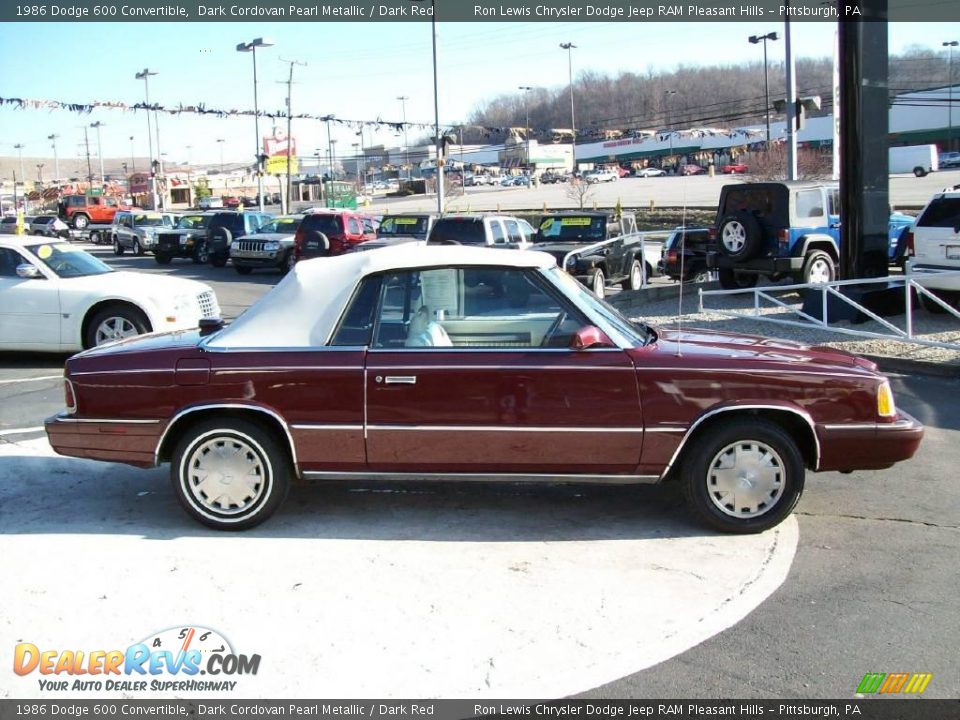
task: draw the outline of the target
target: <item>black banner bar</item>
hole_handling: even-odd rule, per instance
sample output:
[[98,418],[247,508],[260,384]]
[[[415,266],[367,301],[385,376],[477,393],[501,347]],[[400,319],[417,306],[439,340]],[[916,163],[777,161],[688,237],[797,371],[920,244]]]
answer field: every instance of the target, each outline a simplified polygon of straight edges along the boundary
[[190,719],[288,717],[310,720],[391,720],[395,718],[428,718],[432,720],[460,720],[464,718],[531,718],[596,720],[660,718],[674,720],[701,720],[720,717],[804,720],[808,718],[855,718],[861,720],[954,720],[960,716],[960,700],[886,699],[880,698],[841,700],[565,700],[561,701],[493,700],[241,700],[211,698],[203,700],[128,700],[108,698],[97,700],[0,700],[0,720],[23,720],[27,718],[104,718],[158,717]]
[[[862,0],[843,0],[835,3],[815,0],[701,0],[672,3],[665,0],[142,0],[5,0],[0,6],[0,22],[305,22],[313,21],[394,22],[431,21],[435,12],[437,21],[456,22],[697,22],[750,21],[781,22],[789,17],[791,21],[831,22],[846,19],[870,21],[866,16]],[[915,2],[911,0],[890,0],[889,20],[893,22],[947,22],[960,20],[960,2]]]

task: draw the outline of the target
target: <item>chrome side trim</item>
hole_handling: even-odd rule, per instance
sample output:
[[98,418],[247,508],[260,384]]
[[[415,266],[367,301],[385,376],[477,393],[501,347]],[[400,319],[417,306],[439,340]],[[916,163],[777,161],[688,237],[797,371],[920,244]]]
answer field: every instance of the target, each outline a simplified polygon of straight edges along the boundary
[[180,411],[172,417],[166,426],[157,443],[154,454],[154,465],[160,465],[159,452],[171,428],[182,418],[190,414],[201,411],[215,409],[238,409],[259,412],[270,416],[279,422],[288,440],[294,472],[300,476],[296,450],[288,424],[279,414],[272,410],[263,407],[238,403],[219,403],[217,404],[207,404],[190,407]]
[[335,431],[359,431],[363,430],[364,426],[360,424],[323,424],[299,423],[297,424],[290,424],[288,428],[295,430],[312,430]]
[[644,428],[596,427],[529,426],[498,426],[480,425],[472,426],[450,425],[397,425],[367,425],[367,429],[373,431],[435,431],[458,432],[535,432],[608,433],[644,433]]
[[917,423],[906,420],[898,420],[890,423],[846,423],[824,424],[820,426],[823,430],[831,431],[836,430],[876,430],[880,431],[909,429],[917,426]]
[[745,410],[770,410],[788,412],[798,416],[806,422],[813,436],[815,452],[814,465],[815,472],[819,467],[821,453],[820,444],[812,418],[805,412],[796,408],[763,404],[752,404],[748,405],[741,405],[727,406],[708,411],[695,420],[679,443],[670,460],[660,475],[662,481],[672,468],[687,442],[698,426],[711,417],[726,412]]
[[70,372],[71,377],[77,376],[100,375],[131,374],[170,373],[176,372],[173,368],[142,368],[140,369],[102,370],[98,371],[92,371]]
[[[403,363],[396,363],[389,366],[390,370],[416,370],[420,371],[431,370],[492,370],[496,371],[511,370],[543,371],[550,370],[568,370],[597,372],[609,370],[634,372],[634,368],[630,366],[596,366],[552,365],[410,365]],[[373,367],[372,370],[383,372],[386,367]]]
[[623,352],[623,348],[600,347],[583,350],[572,350],[568,348],[542,348],[536,347],[518,348],[514,347],[494,348],[448,347],[422,347],[380,348],[372,347],[367,351],[372,354],[391,353],[431,353],[435,354],[442,353],[547,353],[555,354],[562,353],[577,355],[588,353]]
[[[857,373],[810,370],[798,368],[779,369],[757,368],[712,368],[690,367],[676,367],[672,368],[643,366],[637,365],[636,371],[689,372],[719,373],[762,374],[771,374],[788,375],[797,374],[842,377],[857,377]],[[868,369],[856,367],[849,370],[858,370],[863,374],[873,374]]]
[[248,346],[209,346],[209,342],[217,335],[211,335],[202,340],[198,345],[203,351],[212,353],[241,352],[257,353],[262,352],[302,352],[300,353],[323,351],[331,352],[352,351],[360,351],[367,350],[366,346],[339,346],[317,345],[290,347]]
[[141,424],[145,425],[150,424],[157,424],[161,422],[159,419],[126,419],[104,418],[79,418],[63,417],[59,415],[56,418],[56,422],[75,424],[84,424],[88,423],[101,424],[132,424],[134,425]]
[[306,479],[326,479],[396,481],[468,481],[491,482],[533,482],[572,483],[625,484],[656,484],[661,478],[655,475],[613,475],[591,474],[535,474],[513,473],[431,473],[367,472],[304,471],[302,475]]
[[211,368],[209,372],[216,373],[228,374],[237,373],[266,373],[286,371],[358,371],[362,369],[360,366],[330,366],[310,365],[308,366],[283,366]]
[[686,427],[664,427],[658,426],[656,427],[646,427],[645,430],[646,433],[669,433],[686,432],[688,428]]

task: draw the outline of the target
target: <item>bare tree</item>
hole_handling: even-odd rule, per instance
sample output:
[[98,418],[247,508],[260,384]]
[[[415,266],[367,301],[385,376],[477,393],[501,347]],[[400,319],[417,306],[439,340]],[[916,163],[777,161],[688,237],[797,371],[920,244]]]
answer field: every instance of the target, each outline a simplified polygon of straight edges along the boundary
[[578,204],[578,208],[582,210],[587,202],[593,199],[593,187],[581,178],[571,178],[565,190],[566,197]]
[[[762,150],[750,153],[737,159],[749,167],[749,174],[741,176],[745,182],[760,182],[781,181],[786,179],[787,152],[785,144],[777,143],[772,146],[768,152]],[[797,159],[799,177],[804,180],[825,180],[830,178],[832,173],[832,159],[830,154],[825,154],[816,149],[800,148]]]

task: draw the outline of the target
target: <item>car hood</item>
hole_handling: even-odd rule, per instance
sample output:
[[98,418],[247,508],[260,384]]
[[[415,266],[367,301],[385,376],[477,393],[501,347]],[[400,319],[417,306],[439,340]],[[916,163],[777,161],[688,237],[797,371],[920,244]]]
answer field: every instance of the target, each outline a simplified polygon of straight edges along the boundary
[[657,330],[659,351],[693,360],[729,364],[742,363],[741,368],[748,373],[752,360],[779,365],[787,372],[792,368],[862,371],[874,373],[878,370],[875,363],[842,350],[821,346],[812,346],[793,341],[699,329],[685,329],[681,330]]
[[105,296],[120,295],[136,298],[148,297],[169,302],[177,295],[195,295],[212,289],[208,285],[193,280],[165,275],[124,271],[117,271],[110,273],[63,279],[64,287],[72,289],[97,291]]

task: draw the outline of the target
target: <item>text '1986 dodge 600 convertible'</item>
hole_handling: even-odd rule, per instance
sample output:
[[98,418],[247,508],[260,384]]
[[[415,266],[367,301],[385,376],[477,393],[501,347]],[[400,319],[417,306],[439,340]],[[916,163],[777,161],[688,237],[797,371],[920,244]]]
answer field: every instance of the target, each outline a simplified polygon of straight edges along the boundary
[[278,510],[293,480],[495,480],[513,482],[631,483],[681,482],[690,506],[703,521],[722,532],[758,532],[774,526],[790,514],[802,493],[805,471],[849,471],[886,468],[913,455],[922,439],[923,426],[895,407],[889,383],[871,362],[840,351],[766,339],[692,330],[680,334],[629,321],[557,267],[546,253],[475,248],[402,246],[299,263],[279,285],[226,328],[145,335],[82,352],[66,361],[66,410],[45,423],[51,445],[61,454],[149,467],[169,461],[174,491],[189,515],[214,528],[239,529],[256,525]]

